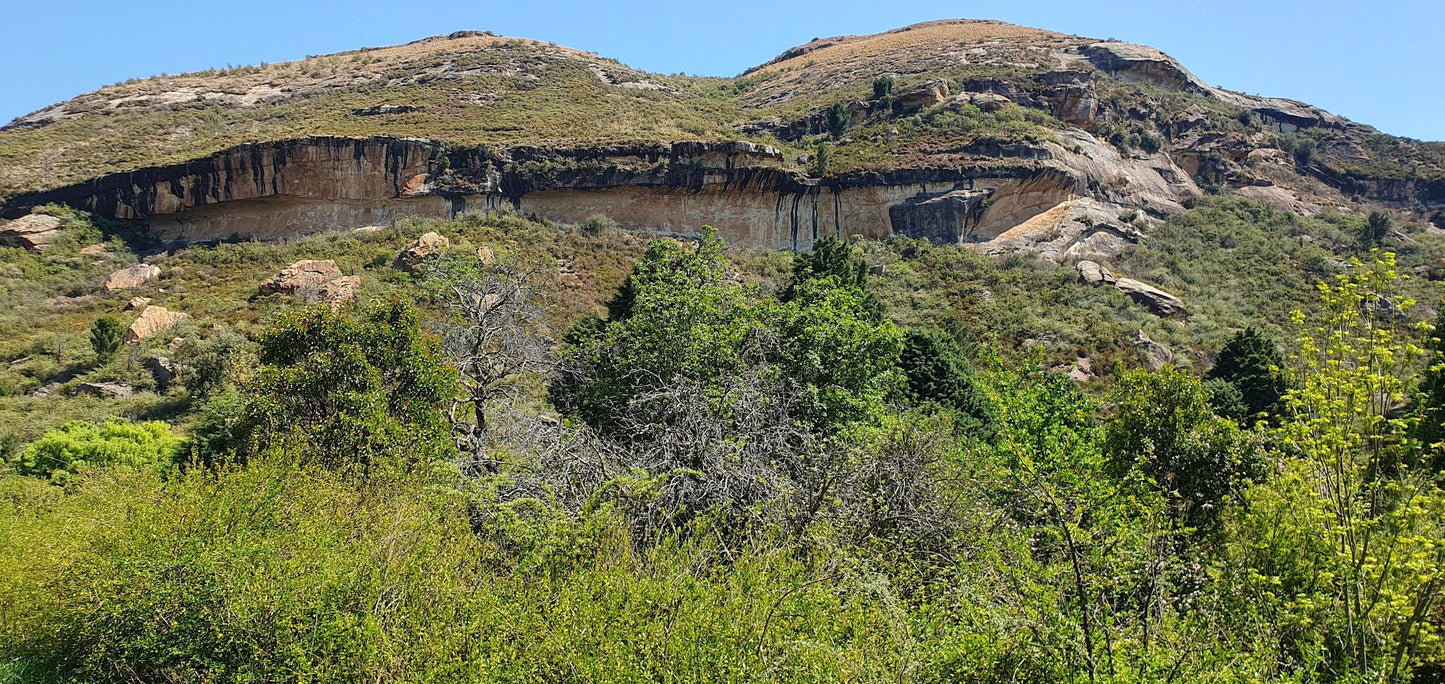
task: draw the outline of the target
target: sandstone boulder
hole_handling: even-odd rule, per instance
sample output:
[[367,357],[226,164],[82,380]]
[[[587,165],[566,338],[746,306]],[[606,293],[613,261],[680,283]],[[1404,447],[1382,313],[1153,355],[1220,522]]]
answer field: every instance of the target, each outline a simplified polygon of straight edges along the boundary
[[124,339],[126,343],[132,343],[147,339],[163,331],[171,328],[190,318],[188,314],[180,312],[173,312],[159,306],[147,305],[140,317],[133,322],[126,332]]
[[169,358],[162,356],[146,358],[142,363],[142,367],[150,373],[155,382],[158,389],[165,391],[175,380],[179,372],[179,366]]
[[319,288],[317,293],[320,300],[332,305],[333,307],[345,302],[354,300],[361,285],[361,277],[357,275],[340,277],[322,284]]
[[138,310],[143,310],[152,301],[150,298],[137,296],[131,299],[124,308],[125,311]]
[[75,389],[76,394],[87,394],[99,398],[105,399],[128,398],[134,394],[134,389],[129,386],[116,383],[102,382],[86,382],[78,385]]
[[1156,371],[1173,361],[1173,352],[1169,347],[1153,341],[1147,334],[1140,330],[1134,336],[1133,343],[1136,350],[1143,358],[1148,369]]
[[302,260],[294,263],[260,285],[258,292],[262,295],[279,294],[294,295],[306,292],[319,292],[326,283],[341,277],[341,272],[333,260]]
[[898,92],[894,94],[896,111],[906,114],[916,112],[946,102],[949,97],[949,89],[947,83],[941,80],[935,80]]
[[97,243],[95,244],[89,245],[79,250],[79,254],[87,256],[95,256],[105,253],[105,245],[102,243]]
[[429,232],[424,234],[402,251],[397,257],[393,265],[394,268],[414,274],[426,259],[449,246],[449,239],[435,232]]
[[1093,261],[1085,260],[1077,263],[1076,267],[1079,273],[1081,281],[1090,286],[1097,286],[1105,284],[1112,284],[1116,282],[1116,278],[1108,269]]
[[496,256],[493,250],[486,246],[482,246],[477,249],[476,253],[478,261],[483,265],[490,265],[495,261]]
[[20,247],[38,253],[45,250],[61,237],[61,220],[55,217],[39,214],[29,214],[0,226],[0,246]]
[[1139,303],[1143,305],[1153,313],[1161,317],[1182,316],[1187,315],[1187,311],[1182,301],[1178,297],[1157,288],[1129,278],[1118,278],[1113,285]]
[[148,264],[139,264],[115,271],[109,275],[104,285],[105,292],[112,292],[123,289],[133,289],[141,286],[149,280],[160,275],[161,271],[159,267]]

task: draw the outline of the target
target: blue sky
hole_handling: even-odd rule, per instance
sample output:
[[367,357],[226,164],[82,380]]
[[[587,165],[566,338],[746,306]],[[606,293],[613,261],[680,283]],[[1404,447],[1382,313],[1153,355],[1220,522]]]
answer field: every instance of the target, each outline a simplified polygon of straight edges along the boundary
[[877,32],[935,18],[989,18],[1087,36],[1151,44],[1170,53],[1207,82],[1237,91],[1302,100],[1393,134],[1445,141],[1445,74],[1441,74],[1445,0],[1406,0],[1376,4],[1285,0],[1176,3],[1123,1],[863,2],[584,2],[529,0],[490,2],[248,0],[240,3],[110,0],[5,1],[0,18],[0,122],[102,86],[134,77],[294,59],[366,46],[388,45],[462,29],[491,30],[499,34],[546,40],[616,58],[642,70],[731,76],[814,37]]

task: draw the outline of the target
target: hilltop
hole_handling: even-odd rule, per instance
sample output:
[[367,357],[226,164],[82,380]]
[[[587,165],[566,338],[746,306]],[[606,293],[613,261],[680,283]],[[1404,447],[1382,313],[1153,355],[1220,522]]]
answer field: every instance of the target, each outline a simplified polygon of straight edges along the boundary
[[[955,20],[924,23],[880,34],[814,39],[732,79],[649,74],[599,56],[545,43],[471,31],[290,62],[145,79],[110,86],[19,118],[0,131],[0,190],[11,218],[45,202],[59,202],[121,218],[146,220],[166,240],[267,237],[383,222],[404,215],[444,217],[503,204],[567,223],[604,212],[628,227],[689,235],[712,216],[728,237],[776,247],[805,248],[821,234],[911,235],[949,242],[982,242],[987,252],[1027,250],[1055,259],[1113,255],[1192,199],[1207,194],[1235,194],[1304,216],[1368,203],[1429,219],[1445,205],[1445,145],[1395,138],[1299,102],[1242,95],[1205,84],[1168,55],[1147,46],[1097,40],[988,21]],[[686,209],[667,198],[678,189],[697,195]],[[254,204],[265,197],[287,199],[288,206]]]

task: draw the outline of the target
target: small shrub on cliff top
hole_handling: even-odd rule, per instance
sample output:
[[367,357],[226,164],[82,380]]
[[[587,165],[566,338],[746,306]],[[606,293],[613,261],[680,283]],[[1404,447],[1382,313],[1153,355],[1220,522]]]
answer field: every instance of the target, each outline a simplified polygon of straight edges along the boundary
[[579,227],[582,232],[591,235],[598,235],[618,229],[618,223],[614,220],[607,216],[602,214],[593,214],[583,221]]

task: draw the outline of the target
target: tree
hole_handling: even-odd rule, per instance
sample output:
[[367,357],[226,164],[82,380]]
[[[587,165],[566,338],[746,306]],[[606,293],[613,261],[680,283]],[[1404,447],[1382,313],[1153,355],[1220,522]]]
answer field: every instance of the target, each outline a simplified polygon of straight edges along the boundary
[[991,435],[995,409],[985,392],[979,387],[972,371],[958,346],[952,339],[936,333],[913,330],[907,330],[898,364],[906,379],[908,392],[914,402],[933,402],[957,413],[960,428],[969,435],[986,438]]
[[1390,217],[1379,211],[1371,211],[1361,229],[1360,236],[1361,243],[1367,248],[1375,248],[1381,246],[1393,228],[1393,222]]
[[1421,375],[1414,400],[1415,425],[1413,435],[1422,445],[1423,456],[1421,463],[1437,473],[1445,469],[1445,318],[1438,318],[1426,345],[1429,364]]
[[217,449],[232,449],[244,459],[283,444],[301,458],[339,469],[358,469],[364,473],[384,458],[406,463],[440,458],[452,452],[443,408],[455,393],[455,372],[446,364],[438,341],[423,334],[415,309],[404,301],[397,299],[357,310],[320,305],[298,309],[286,315],[260,336],[257,368],[240,383],[240,400],[221,426],[211,425],[210,433],[230,436],[229,443],[202,445],[204,457],[218,458]]
[[1374,305],[1383,297],[1401,311],[1414,303],[1397,295],[1395,255],[1387,253],[1369,265],[1356,262],[1352,271],[1321,287],[1320,315],[1312,321],[1297,311],[1293,317],[1301,332],[1295,386],[1286,396],[1287,414],[1275,437],[1281,446],[1272,478],[1250,489],[1246,505],[1234,521],[1225,566],[1235,573],[1240,615],[1254,619],[1240,629],[1258,629],[1281,646],[1283,659],[1310,678],[1363,681],[1404,681],[1416,664],[1442,657],[1437,609],[1445,588],[1445,496],[1429,472],[1409,465],[1421,445],[1407,438],[1409,422],[1390,416],[1405,394],[1405,378],[1424,350],[1412,343],[1398,318]]
[[895,80],[890,76],[884,75],[876,78],[873,82],[873,99],[879,99],[891,94],[895,84]]
[[514,400],[523,393],[525,381],[551,368],[551,340],[544,335],[543,295],[535,288],[533,274],[511,257],[489,264],[444,258],[437,260],[428,280],[434,297],[448,315],[435,323],[447,353],[458,372],[460,393],[452,399],[448,417],[458,450],[470,456],[473,463],[495,471],[495,464],[486,456],[489,434],[488,412],[499,402]]
[[835,286],[853,289],[859,293],[871,315],[881,318],[883,309],[881,302],[866,289],[869,267],[863,260],[855,256],[852,245],[841,239],[831,236],[823,236],[814,243],[811,252],[799,252],[794,254],[790,279],[778,297],[785,302],[792,301],[796,296],[799,286],[812,280],[831,278]]
[[112,317],[106,316],[98,319],[93,323],[89,336],[90,343],[96,354],[103,361],[107,361],[115,356],[123,345],[124,332],[125,328],[118,320]]
[[835,139],[840,137],[846,132],[850,125],[850,116],[846,106],[843,103],[839,102],[830,106],[825,112],[825,127],[828,133]]
[[815,176],[821,177],[826,175],[828,171],[830,163],[830,147],[826,141],[819,141],[815,147],[813,161],[813,171]]
[[1156,486],[1174,508],[1180,520],[1193,526],[1212,525],[1225,499],[1242,491],[1242,485],[1256,470],[1236,422],[1214,414],[1203,386],[1185,371],[1167,365],[1156,372],[1138,370],[1122,372],[1112,398],[1117,410],[1106,424],[1105,448],[1116,471],[1123,472],[1135,467]]
[[1206,380],[1227,382],[1237,390],[1237,402],[1234,393],[1215,390],[1211,393],[1216,412],[1245,424],[1259,418],[1277,416],[1281,409],[1281,400],[1288,387],[1288,379],[1284,372],[1284,359],[1276,344],[1253,327],[1247,327],[1230,338],[1220,352],[1214,366],[1205,376]]

